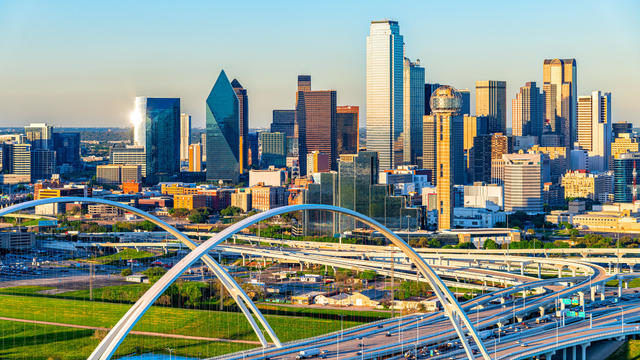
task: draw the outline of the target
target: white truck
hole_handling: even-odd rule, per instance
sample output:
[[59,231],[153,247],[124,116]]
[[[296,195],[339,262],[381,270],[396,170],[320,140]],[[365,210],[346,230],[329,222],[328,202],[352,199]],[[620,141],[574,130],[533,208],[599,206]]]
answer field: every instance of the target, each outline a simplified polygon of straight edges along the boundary
[[296,357],[296,359],[300,360],[301,359],[307,359],[319,356],[322,358],[324,353],[318,349],[316,348],[312,348],[314,349],[301,350]]

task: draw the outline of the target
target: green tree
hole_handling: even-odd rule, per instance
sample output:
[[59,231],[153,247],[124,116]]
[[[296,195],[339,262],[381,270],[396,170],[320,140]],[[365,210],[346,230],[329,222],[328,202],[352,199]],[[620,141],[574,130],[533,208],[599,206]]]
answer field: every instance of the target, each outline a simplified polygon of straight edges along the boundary
[[492,239],[486,239],[483,245],[484,249],[498,249],[499,247],[497,243]]
[[124,277],[132,275],[132,270],[130,268],[126,268],[122,270],[120,274]]
[[158,280],[168,271],[161,267],[152,267],[143,271],[142,273],[148,277],[151,284],[155,283]]

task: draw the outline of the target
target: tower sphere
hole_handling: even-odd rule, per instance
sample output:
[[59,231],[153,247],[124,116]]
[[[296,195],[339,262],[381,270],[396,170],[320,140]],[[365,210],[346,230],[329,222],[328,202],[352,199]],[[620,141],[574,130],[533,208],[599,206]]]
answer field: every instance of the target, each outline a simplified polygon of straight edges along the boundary
[[462,106],[462,97],[460,93],[454,88],[450,86],[445,85],[441,86],[434,91],[430,99],[430,105],[433,112],[444,112],[457,113],[461,110]]

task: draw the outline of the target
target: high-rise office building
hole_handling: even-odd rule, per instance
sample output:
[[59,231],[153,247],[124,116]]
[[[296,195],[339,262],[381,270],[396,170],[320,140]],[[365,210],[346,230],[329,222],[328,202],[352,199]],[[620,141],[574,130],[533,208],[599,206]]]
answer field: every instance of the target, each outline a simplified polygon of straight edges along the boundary
[[418,165],[422,160],[422,153],[423,131],[422,127],[425,104],[424,105],[425,96],[424,92],[425,70],[420,64],[419,60],[413,62],[408,58],[404,58],[403,79],[403,148],[403,163],[407,164]]
[[437,161],[436,156],[437,152],[436,129],[436,120],[434,116],[430,115],[425,115],[423,118],[423,156],[422,167],[430,172],[429,177],[430,182],[435,185],[437,180],[436,173],[436,167]]
[[201,132],[200,143],[202,147],[202,161],[206,163],[206,143],[207,145],[206,136],[206,131],[202,133]]
[[535,82],[527,82],[519,91],[516,96],[512,101],[512,136],[537,136],[539,141],[543,131],[545,111],[544,108],[545,104],[544,93],[541,93]]
[[609,170],[609,162],[611,154],[611,135],[612,131],[611,110],[611,94],[598,91],[593,91],[591,96],[582,96],[578,97],[577,133],[577,140],[576,144],[581,148],[588,151],[589,159],[589,170],[593,172],[600,172]]
[[489,133],[497,132],[506,133],[506,115],[507,111],[506,106],[506,81],[476,81],[476,115],[489,117],[488,130]]
[[48,149],[43,149],[41,148],[32,150],[31,155],[31,180],[42,179],[50,179],[52,174],[55,172],[56,156],[56,152],[52,150]]
[[32,146],[31,144],[12,142],[2,143],[2,172],[10,174],[21,175],[28,177],[27,181],[29,181],[31,174]]
[[371,22],[369,35],[366,44],[366,115],[367,137],[367,150],[378,152],[380,169],[385,170],[394,168],[394,143],[398,141],[403,129],[403,61],[404,43],[397,21],[384,20]]
[[249,124],[248,115],[249,117],[249,110],[247,90],[243,88],[237,79],[233,79],[231,84],[238,100],[239,124],[239,128],[238,132],[239,138],[239,170],[240,174],[243,174],[247,168],[248,145],[247,141]]
[[285,134],[281,132],[262,132],[259,134],[261,153],[261,167],[265,168],[270,166],[274,166],[278,168],[286,167],[287,145],[287,138]]
[[543,89],[545,96],[545,121],[550,131],[563,137],[563,141],[562,145],[568,148],[572,147],[577,138],[576,131],[577,101],[577,68],[575,59],[545,59],[543,63]]
[[146,166],[146,157],[145,150],[143,146],[135,146],[119,147],[115,147],[111,149],[110,154],[110,163],[117,165],[139,165],[141,169],[141,173],[143,177],[147,177]]
[[337,96],[335,90],[328,90],[314,91],[310,90],[311,84],[310,76],[304,76],[302,83],[299,76],[298,82],[299,82],[296,107],[296,122],[298,133],[298,147],[300,171],[301,176],[307,174],[306,166],[307,154],[316,151],[326,154],[330,157],[330,164],[332,169],[336,169],[337,149],[337,125],[336,121],[337,103]]
[[307,154],[306,165],[307,173],[310,174],[322,172],[326,172],[331,171],[330,164],[330,159],[328,154],[325,154],[318,151],[312,151]]
[[462,107],[460,113],[463,115],[470,115],[470,93],[469,89],[458,89],[458,91],[461,95],[462,99]]
[[55,132],[53,135],[53,148],[56,153],[56,164],[59,165],[68,164],[74,167],[81,166],[80,142],[80,133],[76,132]]
[[359,106],[337,106],[336,111],[337,152],[338,156],[342,154],[354,154],[358,152],[359,142]]
[[619,137],[619,135],[623,133],[627,133],[632,134],[633,132],[632,124],[628,122],[617,122],[612,124],[613,137],[614,139],[618,137]]
[[463,147],[465,159],[466,176],[465,183],[469,183],[473,182],[474,174],[474,165],[473,158],[474,141],[476,136],[488,134],[487,133],[488,118],[484,116],[471,116],[464,113],[463,118],[464,123],[463,128],[464,133],[463,140]]
[[182,113],[180,116],[180,161],[188,161],[189,156],[188,151],[189,153],[189,147],[191,135],[191,114]]
[[168,181],[179,173],[180,165],[180,98],[162,98],[136,97],[136,108],[132,117],[134,124],[134,139],[137,145],[143,146],[146,154],[146,181],[151,184],[164,181]]
[[[615,138],[611,145],[611,158],[616,158],[625,153],[632,152],[640,152],[640,143],[638,143],[637,139],[633,137],[631,133],[624,133],[619,133],[619,136]],[[611,170],[613,164],[611,161],[610,166]]]
[[249,132],[248,135],[248,161],[249,159],[248,165],[252,168],[257,168],[260,166],[259,161],[259,140],[257,132]]
[[207,181],[226,181],[237,183],[240,172],[239,164],[240,160],[240,114],[238,97],[223,69],[219,75],[206,101],[206,167]]
[[273,114],[271,126],[271,132],[280,132],[284,133],[288,137],[294,137],[295,119],[296,114],[296,110],[273,110]]
[[501,133],[488,133],[475,136],[471,156],[472,160],[470,165],[473,169],[473,181],[497,184],[502,184],[502,179],[501,168],[498,163],[502,161],[502,155],[512,152],[512,146],[510,138]]
[[32,146],[32,150],[39,149],[53,149],[53,126],[42,123],[33,123],[28,126],[25,126],[25,133],[27,140]]
[[[455,175],[454,172],[456,167],[455,160],[455,141],[458,140],[460,147],[460,153],[462,153],[463,137],[456,139],[455,120],[458,119],[459,123],[458,127],[462,128],[463,118],[459,113],[462,105],[462,99],[460,94],[453,88],[449,86],[442,86],[435,91],[431,98],[431,107],[436,126],[436,157],[437,161],[436,168],[438,207],[438,230],[450,229],[452,225],[454,203],[453,198],[453,187]],[[465,164],[462,162],[462,169]]]
[[638,198],[638,191],[640,187],[640,179],[638,179],[638,170],[640,167],[640,153],[623,153],[613,160],[614,166],[614,202],[628,203],[635,202]]
[[189,172],[202,172],[202,148],[201,144],[190,144],[188,148],[188,154]]
[[505,212],[521,211],[538,213],[543,211],[542,190],[542,159],[540,154],[503,154],[504,168],[504,194]]
[[424,102],[425,106],[425,110],[424,115],[431,115],[430,98],[434,91],[441,86],[440,84],[436,83],[431,84],[426,82],[424,86],[425,88],[424,92],[425,96],[425,100]]

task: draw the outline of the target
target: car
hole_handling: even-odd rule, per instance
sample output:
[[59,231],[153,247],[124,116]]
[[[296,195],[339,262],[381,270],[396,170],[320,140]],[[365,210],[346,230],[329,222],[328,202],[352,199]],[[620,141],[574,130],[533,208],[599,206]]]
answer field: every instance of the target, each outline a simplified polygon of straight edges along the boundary
[[526,347],[529,346],[525,343],[521,343],[520,346],[522,347]]
[[389,331],[388,330],[385,336],[388,337],[392,336],[391,332]]

